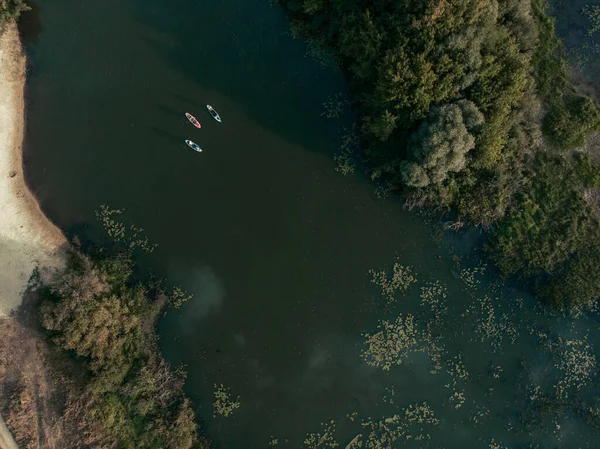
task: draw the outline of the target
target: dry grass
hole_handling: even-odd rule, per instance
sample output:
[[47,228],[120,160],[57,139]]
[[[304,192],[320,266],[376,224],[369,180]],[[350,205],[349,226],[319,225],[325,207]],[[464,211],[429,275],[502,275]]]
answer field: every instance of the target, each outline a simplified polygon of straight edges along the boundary
[[20,449],[64,448],[62,425],[56,397],[61,394],[57,379],[52,379],[48,361],[48,347],[34,332],[22,325],[14,318],[5,318],[0,320],[0,412],[4,418]]

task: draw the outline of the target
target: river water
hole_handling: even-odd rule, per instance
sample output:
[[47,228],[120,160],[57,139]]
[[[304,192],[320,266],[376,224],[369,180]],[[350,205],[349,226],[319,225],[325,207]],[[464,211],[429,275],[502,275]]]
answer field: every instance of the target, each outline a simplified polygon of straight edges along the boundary
[[[170,362],[187,366],[188,378],[186,386],[204,430],[216,448],[301,447],[311,433],[324,435],[334,422],[336,442],[343,447],[358,433],[393,438],[395,447],[519,447],[594,447],[596,432],[583,422],[586,414],[563,405],[597,393],[590,377],[595,369],[575,370],[597,356],[590,319],[550,317],[527,295],[507,285],[471,250],[479,232],[443,233],[439,224],[404,210],[396,200],[380,198],[366,178],[336,172],[333,157],[353,124],[347,107],[338,118],[328,119],[324,103],[345,98],[346,88],[342,73],[299,40],[293,40],[284,11],[264,0],[221,0],[210,2],[175,0],[118,1],[39,0],[20,23],[30,60],[25,161],[28,179],[47,215],[65,231],[101,239],[94,212],[103,204],[126,210],[123,216],[144,230],[157,249],[139,262],[195,296],[180,309],[169,312],[158,324],[163,352]],[[417,350],[402,355],[402,365],[386,366],[364,354],[366,334],[374,334],[381,320],[393,320],[399,314],[416,319],[417,332],[404,328]],[[394,263],[411,268],[417,281],[388,301],[382,297],[368,270],[386,270],[389,278]],[[212,405],[215,387],[223,385],[241,405],[230,417],[215,415]],[[439,422],[421,425],[410,418],[410,405],[426,402]],[[438,282],[447,294],[437,302],[422,294]],[[214,104],[224,120],[220,125],[209,117],[203,105]],[[186,110],[199,118],[203,128],[197,131],[183,117]],[[201,155],[190,150],[183,141],[191,138],[203,148]],[[554,400],[545,402],[547,414],[535,399],[544,393]],[[318,448],[334,447],[324,438]],[[577,364],[565,363],[574,352]]]

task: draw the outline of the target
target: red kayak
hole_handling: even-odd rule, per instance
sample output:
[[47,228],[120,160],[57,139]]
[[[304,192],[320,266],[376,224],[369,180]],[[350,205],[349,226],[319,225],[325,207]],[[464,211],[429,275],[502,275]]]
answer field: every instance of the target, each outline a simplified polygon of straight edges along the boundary
[[185,115],[190,122],[195,126],[198,128],[201,128],[201,124],[199,122],[195,117],[190,114],[186,112]]

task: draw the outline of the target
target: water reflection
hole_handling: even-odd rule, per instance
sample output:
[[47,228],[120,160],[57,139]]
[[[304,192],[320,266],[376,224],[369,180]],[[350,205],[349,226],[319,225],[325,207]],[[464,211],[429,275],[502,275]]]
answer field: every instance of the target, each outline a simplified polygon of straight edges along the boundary
[[37,3],[33,2],[28,2],[28,4],[31,9],[21,14],[18,24],[19,33],[24,44],[29,45],[36,45],[42,32],[44,31],[40,17],[41,13],[41,9]]

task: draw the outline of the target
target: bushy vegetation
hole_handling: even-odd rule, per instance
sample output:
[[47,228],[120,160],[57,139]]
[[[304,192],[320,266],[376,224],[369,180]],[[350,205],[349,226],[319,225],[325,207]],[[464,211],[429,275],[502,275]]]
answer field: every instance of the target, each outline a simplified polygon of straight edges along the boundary
[[540,153],[532,165],[531,173],[526,177],[525,184],[506,218],[501,222],[492,237],[495,261],[502,271],[509,274],[519,272],[528,274],[547,273],[554,273],[561,264],[577,251],[596,243],[600,233],[596,218],[583,197],[584,188],[595,185],[600,179],[600,169],[592,164],[587,154],[582,154],[575,157],[551,156]]
[[[576,269],[583,277],[582,269],[594,265],[581,259],[591,257],[590,243],[597,234],[597,219],[584,198],[584,191],[598,183],[597,169],[588,158],[572,150],[583,146],[589,134],[600,129],[600,115],[594,101],[577,94],[569,83],[561,45],[543,0],[280,0],[290,14],[292,25],[311,41],[330,47],[347,74],[352,94],[352,103],[359,116],[361,139],[372,178],[383,182],[405,197],[408,206],[427,206],[454,210],[459,222],[469,222],[492,230],[489,251],[503,273],[533,276],[545,282],[578,282],[569,273]],[[567,292],[579,290],[581,286],[563,287],[564,304],[580,303]],[[586,298],[595,300],[600,290],[591,291],[590,282]],[[547,296],[548,289],[538,290]]]
[[30,9],[26,4],[25,0],[0,0],[0,32],[2,26],[7,23],[15,21],[18,19],[21,13]]
[[68,411],[80,423],[81,441],[74,447],[158,448],[183,449],[205,447],[198,437],[195,417],[189,401],[182,392],[185,375],[179,370],[172,371],[161,356],[156,343],[154,324],[159,313],[170,300],[155,286],[149,287],[130,281],[133,265],[129,257],[120,255],[95,262],[78,252],[72,250],[68,266],[61,275],[45,288],[45,299],[41,306],[41,319],[43,327],[49,331],[55,344],[78,358],[85,372],[81,395],[69,404]]

